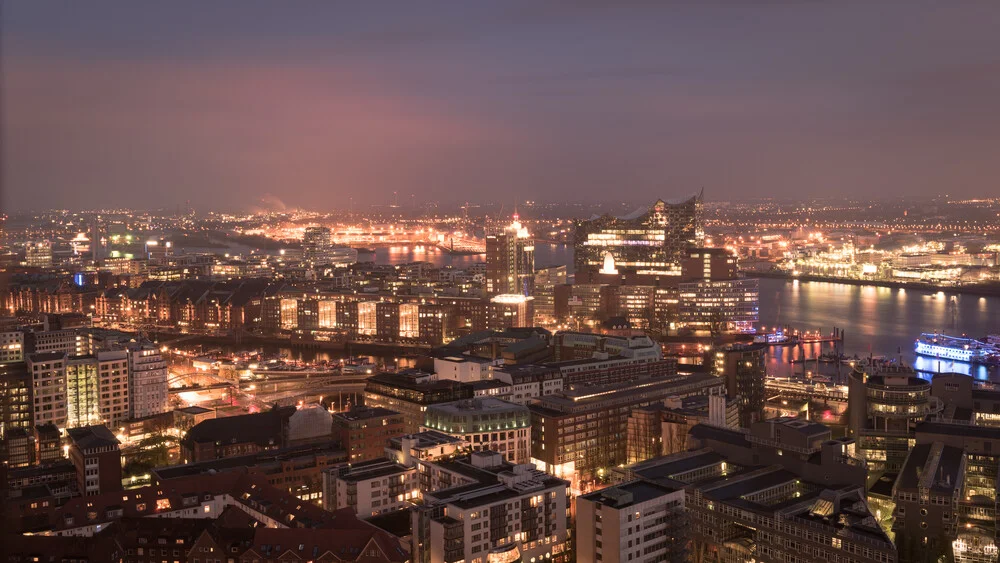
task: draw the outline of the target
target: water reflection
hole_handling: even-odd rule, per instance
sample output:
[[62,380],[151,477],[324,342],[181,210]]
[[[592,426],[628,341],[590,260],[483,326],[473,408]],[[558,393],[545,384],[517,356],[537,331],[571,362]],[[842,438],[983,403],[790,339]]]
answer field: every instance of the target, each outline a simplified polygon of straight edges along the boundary
[[[903,361],[924,372],[950,371],[971,374],[980,379],[988,379],[991,374],[986,367],[918,358],[913,352],[913,343],[921,332],[935,332],[982,337],[988,334],[1000,334],[1000,298],[917,291],[821,282],[806,282],[762,279],[760,283],[761,321],[765,326],[793,326],[800,330],[819,330],[828,334],[834,326],[845,329],[845,354],[866,357],[870,354]],[[771,367],[780,375],[789,372],[788,354],[797,359],[798,349],[774,350]],[[813,353],[807,349],[807,357],[814,357]],[[995,372],[992,379],[1000,379]]]

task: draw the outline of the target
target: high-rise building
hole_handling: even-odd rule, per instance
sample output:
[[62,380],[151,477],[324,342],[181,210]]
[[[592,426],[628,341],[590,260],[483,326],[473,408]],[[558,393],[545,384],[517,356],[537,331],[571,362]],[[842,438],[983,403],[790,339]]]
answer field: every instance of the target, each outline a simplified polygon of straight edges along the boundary
[[895,473],[901,471],[911,448],[917,425],[927,417],[940,414],[944,407],[943,401],[931,394],[932,385],[929,381],[907,374],[868,375],[858,370],[850,374],[848,384],[848,427],[850,435],[857,441],[859,457],[866,460],[871,471],[876,475],[884,472]]
[[136,344],[129,347],[129,364],[128,368],[129,382],[129,398],[130,418],[137,419],[163,413],[169,410],[169,395],[167,366],[156,346]]
[[679,284],[679,321],[691,328],[707,331],[714,335],[732,332],[749,332],[759,320],[759,280],[751,278],[738,278],[723,280],[702,280]]
[[578,283],[596,283],[611,277],[620,278],[631,284],[661,285],[681,277],[683,253],[691,246],[703,246],[704,232],[702,221],[702,193],[683,199],[666,202],[658,200],[650,208],[641,208],[630,214],[619,217],[607,215],[576,222],[574,250],[575,276]]
[[702,279],[707,280],[724,280],[736,278],[739,274],[737,257],[725,248],[692,248],[685,252],[682,261],[682,276],[685,281]]
[[65,362],[66,418],[66,428],[76,428],[102,424],[100,393],[100,385],[98,361],[94,355],[84,355],[82,356],[69,356]]
[[564,307],[556,306],[559,301],[558,291],[567,285],[567,269],[566,264],[554,267],[541,269],[536,272],[534,278],[534,324],[553,323],[565,314]]
[[486,238],[486,264],[487,268],[486,285],[487,296],[508,295],[519,295],[527,297],[532,295],[534,282],[534,244],[526,227],[522,226],[515,213],[513,222],[500,233],[488,234]]
[[335,247],[332,242],[330,228],[319,226],[314,226],[305,228],[302,245],[302,260],[312,267],[325,266],[346,266],[357,262],[358,253],[356,249],[344,247]]
[[25,363],[21,362],[0,363],[0,437],[7,430],[13,428],[21,428],[29,430],[34,426],[32,402],[32,379]]
[[130,416],[130,395],[129,354],[127,350],[110,350],[97,352],[96,359],[98,375],[98,384],[100,417],[104,424],[117,431]]
[[67,355],[62,352],[45,352],[27,355],[27,366],[33,385],[33,424],[40,425],[50,423],[61,429],[66,427],[67,417],[67,396],[66,373]]
[[328,263],[330,251],[332,247],[331,232],[329,228],[320,226],[312,226],[305,229],[302,240],[303,260],[311,265],[323,265]]
[[766,400],[765,388],[767,349],[766,345],[761,344],[753,345],[735,344],[716,350],[715,355],[714,373],[725,380],[726,394],[737,401],[741,426],[747,428],[754,422],[761,420]]
[[683,488],[675,488],[637,480],[606,488],[577,498],[576,553],[577,561],[600,561],[604,563],[622,563],[687,562],[687,521],[684,508],[685,494]]
[[24,358],[24,332],[17,330],[7,330],[0,333],[0,364],[11,362],[21,362]]
[[50,241],[44,240],[45,241],[29,242],[25,248],[25,265],[29,267],[51,267],[53,264],[53,258],[52,245]]

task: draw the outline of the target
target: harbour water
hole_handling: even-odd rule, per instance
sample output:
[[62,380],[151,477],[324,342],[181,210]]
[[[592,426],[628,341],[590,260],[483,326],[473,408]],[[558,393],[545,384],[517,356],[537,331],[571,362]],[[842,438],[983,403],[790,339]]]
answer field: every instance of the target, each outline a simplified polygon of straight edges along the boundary
[[[804,282],[775,279],[760,279],[760,318],[762,327],[786,325],[802,330],[820,330],[827,334],[835,327],[845,330],[844,352],[850,356],[866,357],[872,355],[901,360],[922,372],[957,372],[971,374],[980,379],[1000,379],[997,374],[984,367],[916,356],[913,351],[915,341],[921,332],[936,332],[980,338],[988,334],[1000,334],[1000,298],[965,295],[943,292],[930,292],[822,282]],[[777,374],[787,373],[789,356],[798,359],[799,349],[790,348],[775,348],[771,358]],[[807,357],[815,357],[820,348],[805,349]]]

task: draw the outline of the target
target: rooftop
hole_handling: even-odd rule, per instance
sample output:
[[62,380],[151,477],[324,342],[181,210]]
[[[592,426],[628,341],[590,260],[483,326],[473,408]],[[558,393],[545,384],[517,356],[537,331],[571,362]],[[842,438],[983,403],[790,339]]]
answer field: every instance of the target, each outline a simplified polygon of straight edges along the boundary
[[116,447],[121,443],[106,426],[101,425],[67,429],[67,433],[71,441],[82,450],[87,450],[95,448]]
[[620,509],[643,503],[677,491],[680,489],[640,480],[636,480],[600,490],[580,497],[589,501],[602,503]]
[[400,413],[381,407],[356,407],[349,411],[334,413],[334,418],[352,422],[356,421],[387,417],[401,414]]

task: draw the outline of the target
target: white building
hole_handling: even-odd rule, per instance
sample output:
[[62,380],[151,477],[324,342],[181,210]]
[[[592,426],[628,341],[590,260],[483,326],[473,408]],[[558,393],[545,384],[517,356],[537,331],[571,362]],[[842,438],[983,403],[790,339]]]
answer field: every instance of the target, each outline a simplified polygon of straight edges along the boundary
[[490,369],[492,365],[492,360],[473,356],[449,356],[444,358],[434,358],[434,370],[439,379],[448,379],[468,383],[492,378]]
[[422,504],[412,511],[412,560],[421,563],[441,563],[455,561],[470,563],[487,563],[495,561],[545,562],[557,558],[567,550],[567,482],[537,470],[532,464],[515,465],[505,462],[500,454],[495,452],[478,452],[450,461],[421,464],[421,481],[429,484]]
[[29,354],[27,358],[27,367],[32,376],[33,394],[33,422],[36,426],[48,423],[52,423],[60,429],[65,428],[67,419],[66,368],[67,357],[65,353],[59,352]]
[[510,402],[521,405],[525,405],[531,400],[545,395],[549,395],[563,390],[564,384],[564,378],[560,371],[554,368],[534,365],[513,365],[495,369],[493,373],[495,380],[510,384]]
[[428,405],[425,414],[425,429],[434,430],[463,439],[475,450],[489,450],[499,452],[504,458],[513,463],[527,463],[530,458],[530,438],[531,434],[530,415],[527,407],[498,399],[488,397]]
[[58,352],[73,355],[82,355],[90,353],[90,339],[76,329],[65,329],[61,330],[34,332],[28,337],[32,342],[31,352],[36,353]]
[[104,423],[114,432],[121,428],[125,420],[130,418],[129,354],[127,350],[99,351],[96,357],[97,367],[100,416]]
[[641,481],[633,481],[577,497],[576,552],[578,561],[600,561],[604,563],[645,563],[665,561],[686,561],[685,547],[686,541],[684,511],[685,492],[681,487],[676,489]]
[[347,508],[352,508],[362,519],[408,508],[421,497],[417,468],[413,466],[406,466],[389,459],[378,459],[347,466],[336,467],[325,471],[323,475],[323,499],[325,509],[331,511]]
[[130,418],[136,419],[163,413],[169,411],[169,402],[168,375],[166,363],[157,349],[151,345],[131,345],[129,351]]
[[0,332],[0,363],[24,361],[24,333],[20,331],[7,331],[5,332]]

